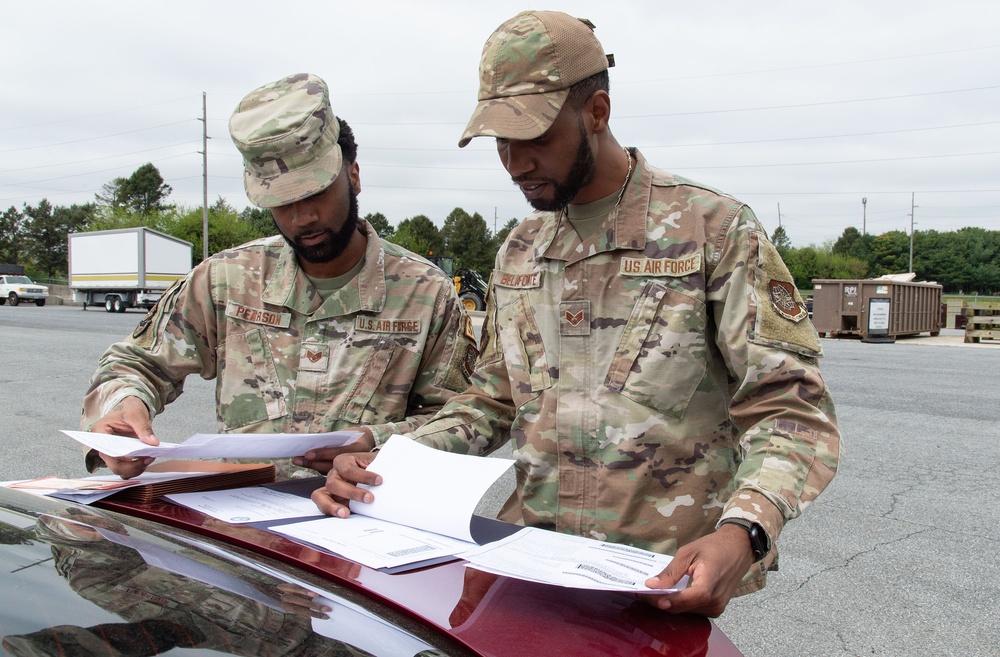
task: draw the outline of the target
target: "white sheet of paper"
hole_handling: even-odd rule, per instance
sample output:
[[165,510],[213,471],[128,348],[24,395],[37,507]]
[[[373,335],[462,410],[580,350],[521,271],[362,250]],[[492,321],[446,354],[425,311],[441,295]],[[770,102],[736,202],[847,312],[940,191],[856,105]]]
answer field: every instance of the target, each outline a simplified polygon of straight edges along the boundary
[[320,516],[324,515],[310,498],[306,498],[260,486],[252,486],[233,489],[172,494],[164,496],[167,500],[184,507],[190,508],[223,521],[235,524]]
[[475,545],[470,532],[470,523],[476,506],[493,482],[514,463],[509,459],[481,458],[444,452],[414,442],[404,436],[394,435],[383,446],[368,469],[383,476],[383,485],[369,487],[376,499],[370,504],[351,502],[352,515],[348,519],[328,518],[270,527],[270,530],[316,546],[373,568],[390,568],[428,559],[454,555]]
[[283,458],[300,456],[312,449],[342,446],[356,441],[362,434],[354,431],[342,431],[314,434],[249,433],[239,434],[195,434],[182,443],[161,442],[158,446],[147,445],[132,437],[90,432],[62,430],[64,434],[99,452],[120,458],[125,457],[216,458]]
[[484,571],[525,580],[574,588],[597,590],[640,592],[673,592],[687,587],[686,576],[673,589],[653,590],[644,585],[645,580],[660,573],[671,562],[672,557],[625,545],[606,542],[534,528],[525,528],[507,538],[468,550],[460,555],[474,567]]
[[441,451],[415,442],[403,436],[393,435],[382,447],[368,469],[382,476],[383,485],[373,487],[363,486],[374,494],[374,502],[367,504],[351,501],[350,506],[352,512],[405,525],[471,542],[470,521],[479,502],[493,483],[515,462],[511,459],[485,458]]
[[270,527],[269,530],[311,544],[372,568],[390,568],[428,559],[451,556],[475,546],[475,543],[468,542],[402,525],[356,514],[345,519],[329,517],[321,519]]

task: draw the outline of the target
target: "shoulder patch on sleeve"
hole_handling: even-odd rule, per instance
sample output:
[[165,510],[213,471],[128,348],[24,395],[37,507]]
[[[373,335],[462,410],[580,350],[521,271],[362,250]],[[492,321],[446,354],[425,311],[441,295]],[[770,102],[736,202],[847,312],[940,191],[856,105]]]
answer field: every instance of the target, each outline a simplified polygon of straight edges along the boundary
[[799,322],[808,317],[807,309],[804,303],[800,301],[794,283],[773,279],[768,282],[768,294],[770,302],[776,312],[783,317],[794,322]]
[[131,334],[131,341],[136,345],[145,349],[152,348],[160,331],[161,319],[164,313],[164,308],[170,309],[173,304],[168,302],[182,289],[186,277],[177,280],[166,290],[160,298],[149,310]]
[[753,264],[754,290],[756,301],[756,314],[752,326],[754,342],[780,347],[808,356],[817,357],[823,353],[815,328],[808,318],[807,309],[794,283],[791,275],[776,249],[766,236],[755,232],[751,234],[750,258],[757,261]]

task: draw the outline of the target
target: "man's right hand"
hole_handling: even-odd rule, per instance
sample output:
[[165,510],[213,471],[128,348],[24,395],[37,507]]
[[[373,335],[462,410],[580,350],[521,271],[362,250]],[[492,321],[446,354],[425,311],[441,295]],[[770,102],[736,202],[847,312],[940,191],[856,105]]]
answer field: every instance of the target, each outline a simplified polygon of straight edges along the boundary
[[368,427],[360,426],[347,430],[360,432],[362,435],[355,441],[341,447],[314,449],[307,452],[304,456],[294,457],[292,461],[294,465],[313,469],[326,476],[332,469],[334,460],[339,454],[358,452],[370,452],[375,446],[374,435]]
[[363,453],[348,453],[337,456],[333,461],[333,466],[328,474],[325,486],[314,491],[310,497],[320,510],[329,515],[346,519],[350,514],[349,504],[351,500],[364,503],[371,503],[375,498],[370,491],[356,486],[360,483],[372,486],[380,485],[383,481],[380,475],[367,471],[367,467],[376,458],[376,453],[367,452]]
[[[149,412],[145,404],[137,397],[130,396],[125,398],[114,407],[111,412],[99,419],[91,428],[92,432],[134,437],[146,444],[154,446],[160,443],[153,432]],[[112,472],[126,480],[139,475],[155,460],[151,457],[119,458],[100,453],[99,455]]]

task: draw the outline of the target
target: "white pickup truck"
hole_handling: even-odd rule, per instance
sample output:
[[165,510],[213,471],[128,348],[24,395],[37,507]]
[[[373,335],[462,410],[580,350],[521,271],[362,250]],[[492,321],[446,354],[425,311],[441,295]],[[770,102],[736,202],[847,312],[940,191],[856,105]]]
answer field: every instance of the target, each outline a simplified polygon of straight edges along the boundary
[[19,275],[0,275],[0,305],[4,305],[8,300],[11,306],[16,306],[22,301],[32,301],[38,306],[44,306],[49,295],[47,286],[34,283],[27,276]]

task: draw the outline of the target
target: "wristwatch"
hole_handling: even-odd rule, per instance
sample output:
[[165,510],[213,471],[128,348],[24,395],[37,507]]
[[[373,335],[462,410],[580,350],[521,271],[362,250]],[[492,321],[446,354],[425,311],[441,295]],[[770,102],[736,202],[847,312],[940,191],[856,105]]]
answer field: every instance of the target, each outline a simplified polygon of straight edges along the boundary
[[761,525],[746,519],[738,518],[728,518],[721,521],[718,525],[729,524],[734,524],[744,528],[749,534],[751,547],[754,558],[754,563],[761,561],[770,551],[771,547],[771,542],[766,532]]

